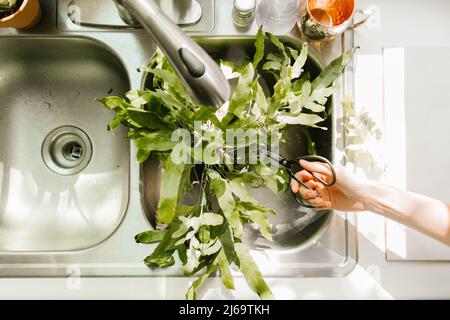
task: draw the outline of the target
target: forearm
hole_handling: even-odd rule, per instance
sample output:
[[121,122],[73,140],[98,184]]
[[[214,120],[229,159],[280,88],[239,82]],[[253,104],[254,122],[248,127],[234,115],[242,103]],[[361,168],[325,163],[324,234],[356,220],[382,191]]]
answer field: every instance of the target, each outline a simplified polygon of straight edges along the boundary
[[414,193],[402,191],[391,187],[375,183],[370,183],[365,191],[365,199],[364,203],[367,210],[377,213],[417,230],[429,236],[450,246],[450,206],[440,201]]

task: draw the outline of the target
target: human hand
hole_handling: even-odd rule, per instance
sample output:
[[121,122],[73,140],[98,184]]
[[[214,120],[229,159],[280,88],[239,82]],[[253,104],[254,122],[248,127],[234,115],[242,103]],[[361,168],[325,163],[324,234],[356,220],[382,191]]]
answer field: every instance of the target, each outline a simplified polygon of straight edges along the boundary
[[296,174],[297,179],[301,180],[314,191],[309,190],[294,180],[291,180],[291,188],[294,193],[297,193],[309,204],[320,210],[361,211],[365,211],[364,196],[365,187],[367,183],[366,180],[358,178],[341,167],[336,168],[336,183],[332,186],[328,187],[322,184],[309,173],[306,170],[315,173],[315,175],[328,182],[332,180],[332,173],[330,168],[325,164],[318,162],[309,162],[301,159],[300,165],[305,169]]

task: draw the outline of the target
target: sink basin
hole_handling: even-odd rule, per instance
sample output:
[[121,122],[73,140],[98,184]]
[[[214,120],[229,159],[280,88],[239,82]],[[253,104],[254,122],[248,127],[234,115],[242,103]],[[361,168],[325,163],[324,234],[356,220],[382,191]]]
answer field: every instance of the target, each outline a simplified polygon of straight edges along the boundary
[[[318,213],[314,210],[299,207],[288,190],[282,194],[275,194],[269,190],[261,189],[250,190],[256,199],[277,212],[277,216],[270,218],[273,225],[272,235],[274,240],[270,242],[251,229],[247,230],[244,241],[253,249],[252,253],[265,276],[335,276],[344,274],[351,268],[348,257],[347,239],[339,234],[346,235],[345,227],[331,211]],[[236,65],[240,65],[244,58],[251,60],[254,54],[254,45],[255,39],[250,37],[212,37],[208,38],[197,38],[198,43],[216,60],[222,59],[233,61]],[[161,172],[156,159],[150,159],[141,166],[141,200],[144,211],[152,225],[156,224],[155,218],[159,197],[159,191]],[[324,124],[329,130],[311,129],[310,133],[316,144],[318,154],[333,160],[335,148],[333,144],[336,119],[330,116]],[[291,127],[287,133],[288,139],[286,144],[280,146],[280,154],[289,159],[293,159],[308,153],[306,138],[299,127]],[[324,63],[316,50],[310,48],[309,57],[304,69],[310,72],[312,78],[316,77],[324,67]],[[281,40],[300,51],[302,42],[289,37],[282,37]],[[270,74],[262,74],[262,87],[273,88],[274,82]],[[143,80],[145,87],[152,87],[152,76]],[[328,109],[334,104],[331,98],[327,105]]]
[[[126,90],[141,88],[142,73],[139,68],[155,53],[156,45],[143,30],[107,30],[76,25],[67,19],[68,6],[73,0],[56,1],[41,1],[45,19],[36,30],[11,37],[11,29],[0,30],[0,225],[0,277],[130,277],[183,277],[180,261],[170,268],[149,269],[142,261],[156,245],[139,245],[133,240],[136,234],[152,228],[149,218],[157,203],[159,168],[157,163],[148,163],[141,167],[135,162],[136,150],[126,137],[126,130],[120,129],[108,132],[106,128],[114,113],[102,108],[94,99],[112,95],[123,96]],[[250,230],[245,241],[253,246],[251,253],[265,276],[286,277],[339,277],[348,274],[356,263],[357,249],[355,217],[341,212],[327,213],[321,216],[312,211],[289,210],[290,195],[271,195],[259,189],[254,196],[269,202],[280,214],[272,222],[280,228],[274,230],[275,242],[265,243]],[[203,1],[206,15],[198,25],[183,29],[187,31],[211,30],[209,38],[196,38],[215,58],[239,59],[252,54],[254,40],[235,28],[229,19],[216,19],[216,27],[210,28],[214,12],[224,12],[233,6],[230,1]],[[334,111],[329,123],[330,132],[314,132],[320,154],[333,157],[335,163],[341,161],[346,139],[339,120],[343,115],[341,105],[344,96],[353,96],[353,70],[349,68],[338,84],[342,87],[330,103]],[[334,41],[326,42],[319,49],[321,58],[328,62],[354,46],[352,28]],[[283,155],[292,156],[306,152],[301,146],[304,137],[294,130],[290,139],[296,147],[287,146]],[[299,42],[291,38],[284,38],[298,47]],[[105,10],[97,10],[102,17]]]
[[124,138],[126,131],[107,132],[106,125],[111,118],[111,113],[99,107],[95,99],[110,94],[122,96],[130,87],[127,72],[118,58],[104,45],[99,42],[81,37],[6,37],[1,39],[2,47],[0,51],[0,140],[0,252],[33,252],[74,251],[88,249],[101,243],[115,232],[125,215],[129,197],[129,142]]

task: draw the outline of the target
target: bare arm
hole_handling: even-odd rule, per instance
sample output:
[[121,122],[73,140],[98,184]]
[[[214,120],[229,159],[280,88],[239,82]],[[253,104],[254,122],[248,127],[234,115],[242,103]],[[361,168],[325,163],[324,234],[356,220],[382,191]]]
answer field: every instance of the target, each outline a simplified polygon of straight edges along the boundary
[[364,201],[366,210],[374,212],[396,221],[423,233],[433,238],[450,246],[450,206],[440,201],[418,194],[403,191],[387,186],[371,182],[367,187],[367,195]]
[[[299,173],[298,177],[316,191],[320,196],[298,185],[294,180],[291,184],[292,190],[300,195],[311,204],[320,209],[334,209],[344,211],[372,211],[417,230],[437,240],[450,246],[450,205],[425,196],[401,190],[375,182],[359,179],[341,168],[337,172],[337,183],[331,187],[326,187],[321,184],[305,171]],[[313,163],[302,161],[301,163],[304,168],[322,175],[325,179],[330,177],[330,172],[328,168],[318,163]]]

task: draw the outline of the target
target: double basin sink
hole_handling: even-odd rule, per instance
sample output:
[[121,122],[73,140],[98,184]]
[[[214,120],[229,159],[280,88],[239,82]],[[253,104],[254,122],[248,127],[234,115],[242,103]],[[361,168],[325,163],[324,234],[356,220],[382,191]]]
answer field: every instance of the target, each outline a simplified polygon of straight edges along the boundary
[[[26,35],[1,37],[0,62],[0,212],[0,276],[67,276],[75,266],[84,276],[182,276],[180,264],[168,269],[149,270],[142,261],[153,247],[134,244],[134,234],[153,228],[149,216],[157,204],[160,169],[151,162],[139,166],[135,160],[135,148],[126,137],[126,130],[122,128],[111,132],[106,128],[113,115],[95,100],[110,95],[123,96],[128,90],[140,88],[144,75],[135,69],[145,63],[155,51],[156,46],[143,31],[130,31],[118,34],[95,32],[66,35]],[[351,223],[345,213],[317,213],[311,210],[299,209],[288,193],[275,196],[266,190],[255,191],[255,196],[280,213],[273,221],[274,242],[267,242],[250,233],[246,239],[253,249],[252,253],[266,276],[343,276],[351,270],[356,260],[356,245]],[[254,38],[235,35],[224,37],[197,37],[198,42],[216,59],[240,60],[253,54]],[[318,131],[314,134],[320,153],[328,157],[335,157],[335,137],[338,119],[334,116],[327,124],[328,132]],[[296,130],[290,130],[291,144],[284,146],[284,156],[293,157],[306,153],[304,137]],[[313,50],[308,68],[313,74],[319,72],[324,63],[321,56]],[[287,36],[284,40],[297,47],[301,46],[300,41]]]

